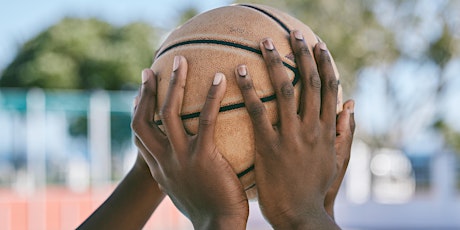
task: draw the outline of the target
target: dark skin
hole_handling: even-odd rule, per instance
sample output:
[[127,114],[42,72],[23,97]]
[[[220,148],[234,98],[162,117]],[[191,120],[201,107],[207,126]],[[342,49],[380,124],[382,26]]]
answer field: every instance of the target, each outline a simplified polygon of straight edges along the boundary
[[162,190],[168,195],[179,210],[191,220],[195,229],[245,229],[249,210],[247,199],[242,186],[229,164],[216,148],[214,141],[214,127],[220,104],[225,92],[226,80],[224,76],[217,74],[216,78],[211,87],[200,117],[198,135],[188,135],[182,124],[180,113],[184,90],[187,68],[187,64],[184,57],[179,57],[175,59],[176,67],[171,80],[167,100],[160,111],[160,116],[165,127],[166,135],[162,133],[156,125],[152,124],[155,108],[156,83],[154,74],[148,70],[143,71],[148,75],[143,84],[139,104],[135,113],[132,126],[137,136],[149,153],[143,156],[150,168],[152,174]]
[[[260,45],[277,98],[277,103],[280,120],[276,125],[272,125],[268,118],[265,108],[254,90],[250,75],[244,75],[246,66],[241,66],[236,70],[238,76],[237,81],[243,95],[246,106],[254,127],[256,151],[255,164],[255,172],[259,203],[262,213],[275,229],[339,229],[324,207],[326,203],[331,215],[333,213],[329,203],[334,200],[338,190],[335,186],[340,185],[343,176],[337,177],[338,171],[344,169],[338,166],[346,162],[348,158],[343,150],[351,147],[351,140],[342,140],[342,134],[344,130],[340,130],[338,143],[336,139],[336,112],[338,83],[332,67],[331,58],[324,43],[318,43],[313,49],[312,55],[302,36],[295,30],[291,35],[291,45],[294,51],[299,68],[302,84],[302,92],[299,113],[294,96],[294,89],[274,45],[270,39],[263,40]],[[339,115],[339,121],[345,122],[350,120],[350,110],[347,109]],[[340,163],[338,162],[336,148],[338,149]],[[329,192],[329,197],[325,199],[331,187],[334,191]],[[341,123],[340,128],[347,126]],[[345,106],[351,106],[349,101]]]
[[76,229],[105,229],[109,230],[118,229],[141,229],[148,220],[153,212],[164,198],[164,193],[159,189],[157,184],[153,181],[148,167],[143,158],[139,153],[133,167],[106,201]]
[[[275,229],[338,229],[333,220],[333,205],[348,165],[354,128],[353,108],[355,102],[347,101],[343,106],[343,111],[336,117],[335,107],[337,92],[335,86],[325,88],[334,78],[328,50],[321,50],[317,44],[312,53],[307,51],[305,42],[292,34],[291,42],[301,73],[303,83],[300,114],[293,108],[286,76],[276,60],[279,56],[274,48],[268,51],[262,42],[261,47],[277,96],[280,109],[280,122],[274,126],[266,122],[265,111],[252,87],[249,68],[245,67],[246,74],[239,73],[243,66],[236,67],[235,74],[253,123],[256,140],[256,182],[258,186],[259,202],[264,216]],[[187,70],[187,61],[180,56],[174,67],[173,79],[169,91],[169,99],[161,110],[161,117],[166,128],[166,136],[152,122],[155,109],[156,84],[156,75],[149,69],[144,70],[142,75],[143,83],[136,103],[132,126],[136,134],[135,142],[139,149],[139,155],[135,165],[113,193],[79,228],[84,229],[117,229],[140,229],[163,198],[166,193],[182,213],[190,219],[196,229],[245,229],[249,211],[247,200],[242,187],[234,172],[215,146],[213,136],[215,122],[226,85],[225,76],[216,78],[210,87],[207,100],[200,117],[200,127],[197,135],[190,135],[185,132],[179,116]],[[321,84],[307,84],[303,82],[316,82]],[[277,143],[269,146],[263,143]]]

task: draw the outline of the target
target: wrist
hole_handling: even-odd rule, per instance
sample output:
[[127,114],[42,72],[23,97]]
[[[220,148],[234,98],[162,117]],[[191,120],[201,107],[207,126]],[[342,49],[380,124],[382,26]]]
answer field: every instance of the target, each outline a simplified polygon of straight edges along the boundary
[[136,160],[131,171],[135,174],[145,179],[153,179],[152,175],[151,174],[149,166],[148,166],[143,157],[140,152],[139,154],[138,152]]
[[225,216],[221,216],[206,218],[202,220],[193,223],[195,229],[203,230],[212,229],[227,230],[225,229],[231,230],[246,229],[247,219],[248,219],[248,215],[244,216],[237,216],[239,215],[233,216],[227,215]]
[[305,210],[303,212],[290,215],[279,216],[276,221],[270,221],[270,223],[275,230],[294,229],[340,229],[336,224],[334,220],[328,215],[325,209],[321,207],[322,208],[318,208]]

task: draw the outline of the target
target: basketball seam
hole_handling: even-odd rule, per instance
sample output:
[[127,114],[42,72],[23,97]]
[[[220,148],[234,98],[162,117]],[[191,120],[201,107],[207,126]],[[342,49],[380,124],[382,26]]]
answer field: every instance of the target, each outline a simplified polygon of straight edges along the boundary
[[278,24],[279,24],[289,35],[291,31],[285,23],[284,23],[278,18],[266,11],[262,9],[252,5],[240,4],[238,5],[240,6],[250,8],[259,12],[269,17]]
[[[171,45],[166,48],[157,55],[156,59],[166,52],[172,49],[183,45],[194,44],[215,44],[229,46],[246,50],[257,54],[262,55],[262,53],[260,50],[250,47],[241,44],[217,40],[190,40]],[[290,30],[282,21],[266,11],[256,7],[249,5],[239,5],[241,6],[253,9],[264,14],[269,17],[278,24],[290,35]],[[299,79],[299,73],[298,69],[288,64],[283,61],[283,65],[292,71],[295,75],[291,85],[295,86]],[[236,109],[241,108],[245,106],[244,102],[220,107],[219,112],[222,112]],[[181,119],[184,120],[199,117],[200,112],[193,113],[181,115]],[[254,164],[248,167],[248,168],[237,174],[237,177],[240,178],[254,170]],[[264,103],[276,99],[276,94],[265,97],[259,99]],[[154,122],[158,125],[162,125],[162,121],[160,120]]]
[[[243,49],[257,54],[262,55],[262,51],[241,44],[224,41],[216,40],[190,40],[171,45],[161,52],[158,56],[159,57],[167,51],[180,46],[194,44],[215,44],[227,46],[231,46],[237,48]],[[298,83],[299,79],[299,74],[298,69],[294,67],[283,61],[283,65],[294,73],[294,77],[292,81],[292,85],[294,86]],[[220,107],[219,112],[223,112],[232,110],[244,107],[246,105],[242,102],[240,103],[232,104]],[[190,113],[181,115],[181,119],[184,120],[195,118],[200,116],[200,112],[194,112]],[[274,94],[259,99],[264,103],[276,99],[276,95]],[[157,125],[162,125],[162,120],[158,120],[154,122]]]

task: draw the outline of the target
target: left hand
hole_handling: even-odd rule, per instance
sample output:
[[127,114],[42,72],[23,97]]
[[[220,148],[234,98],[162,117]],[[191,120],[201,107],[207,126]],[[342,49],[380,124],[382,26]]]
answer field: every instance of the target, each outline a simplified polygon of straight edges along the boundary
[[273,126],[269,120],[265,108],[254,89],[250,74],[240,74],[246,73],[245,66],[239,66],[236,71],[237,81],[241,91],[254,128],[256,153],[255,160],[255,174],[259,200],[259,204],[263,214],[275,229],[296,229],[300,228],[317,229],[334,229],[339,228],[327,213],[324,206],[326,194],[337,175],[336,152],[335,148],[336,134],[336,112],[338,85],[329,54],[324,43],[318,43],[313,50],[313,57],[302,36],[295,31],[291,36],[291,46],[294,52],[302,83],[300,107],[298,112],[294,94],[294,89],[279,55],[271,39],[266,39],[259,44],[276,94],[279,118],[279,122]]
[[165,128],[165,136],[153,122],[156,97],[156,75],[149,69],[144,70],[140,100],[134,115],[132,126],[137,137],[146,151],[141,151],[147,163],[154,178],[158,183],[161,189],[168,195],[179,210],[190,219],[196,229],[245,229],[249,211],[248,202],[243,188],[234,171],[216,147],[214,140],[215,122],[226,87],[226,78],[221,74],[217,74],[213,83],[210,87],[207,99],[200,115],[198,134],[190,135],[185,131],[180,115],[187,72],[187,63],[185,57],[179,56],[175,58],[175,65],[166,102],[159,113]]

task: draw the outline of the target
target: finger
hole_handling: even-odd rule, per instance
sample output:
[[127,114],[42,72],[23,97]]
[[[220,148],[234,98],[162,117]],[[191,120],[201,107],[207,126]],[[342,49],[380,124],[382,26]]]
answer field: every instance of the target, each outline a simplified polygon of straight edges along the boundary
[[226,87],[226,79],[224,74],[220,73],[216,73],[211,87],[210,88],[204,105],[202,110],[200,114],[199,122],[198,135],[198,143],[202,144],[199,146],[205,146],[209,143],[214,143],[214,136],[215,126],[220,107],[220,104],[224,96]]
[[334,219],[334,213],[333,208],[335,199],[339,190],[347,169],[350,158],[351,150],[351,145],[353,138],[353,126],[350,122],[354,119],[352,117],[352,113],[354,106],[354,102],[352,100],[346,101],[343,106],[343,110],[338,114],[337,123],[337,137],[335,143],[336,154],[338,174],[332,185],[329,188],[325,198],[325,208],[328,214]]
[[270,38],[267,38],[262,41],[260,45],[265,62],[267,66],[271,82],[275,91],[276,96],[277,100],[278,114],[280,119],[281,124],[286,127],[292,127],[288,124],[292,123],[297,116],[297,108],[295,99],[294,88],[291,81],[288,76],[286,70],[284,66],[281,58],[279,54],[275,48],[273,42]]
[[151,69],[145,69],[142,73],[142,80],[143,82],[141,86],[140,93],[139,102],[134,113],[132,122],[131,126],[135,134],[144,145],[149,149],[155,149],[159,151],[163,150],[163,144],[164,136],[157,126],[152,123],[156,106],[156,77]]
[[315,46],[314,50],[315,54],[315,58],[317,61],[317,66],[319,74],[321,81],[321,110],[320,117],[322,121],[331,124],[335,124],[336,120],[337,100],[338,86],[338,82],[334,70],[332,63],[332,60],[326,47],[325,43],[320,42]]
[[354,110],[354,100],[349,100],[344,103],[343,107],[343,111],[339,113],[337,121],[337,134],[335,147],[337,156],[337,161],[339,168],[339,178],[343,176],[347,168],[350,157],[354,131],[354,119],[352,115]]
[[273,128],[271,123],[269,119],[264,105],[258,96],[254,88],[253,82],[251,78],[245,65],[239,65],[235,70],[235,74],[238,86],[242,94],[244,102],[254,128],[254,132],[256,135],[265,134],[262,136],[273,134]]
[[165,128],[166,133],[173,147],[179,147],[184,146],[187,139],[187,135],[180,117],[183,99],[186,80],[187,68],[187,63],[186,59],[182,56],[175,56],[174,59],[173,70],[165,102],[160,111],[160,116]]
[[290,39],[292,48],[294,52],[297,68],[299,69],[300,77],[302,84],[301,96],[300,105],[300,115],[303,121],[308,118],[313,119],[319,119],[321,98],[320,96],[321,86],[321,82],[315,60],[312,55],[310,49],[307,45],[301,32],[297,30],[294,30],[291,35]]

